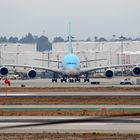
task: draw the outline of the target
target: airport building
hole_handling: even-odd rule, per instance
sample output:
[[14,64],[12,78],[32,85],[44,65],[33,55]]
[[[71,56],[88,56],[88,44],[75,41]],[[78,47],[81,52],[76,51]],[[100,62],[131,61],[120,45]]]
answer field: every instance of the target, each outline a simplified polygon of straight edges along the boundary
[[[94,67],[106,65],[125,64],[140,64],[140,41],[125,41],[123,42],[74,42],[73,45],[73,51],[80,59],[81,60],[103,59],[104,60],[90,62],[86,63],[82,63],[81,67]],[[41,59],[56,60],[62,60],[64,56],[67,52],[67,43],[54,43],[52,46],[52,50],[50,51],[38,52],[36,48],[36,44],[13,44],[4,43],[0,44],[0,63],[22,64],[27,65],[34,65],[50,67],[56,67],[60,66],[56,63],[44,61],[40,61],[34,60],[37,58]]]

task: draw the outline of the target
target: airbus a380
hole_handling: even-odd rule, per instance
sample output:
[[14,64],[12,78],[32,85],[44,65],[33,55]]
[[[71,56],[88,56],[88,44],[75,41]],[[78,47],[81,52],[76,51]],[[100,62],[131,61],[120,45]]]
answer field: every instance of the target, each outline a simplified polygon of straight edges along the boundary
[[85,75],[84,80],[84,82],[89,82],[88,73],[92,71],[96,71],[98,70],[105,69],[105,77],[110,78],[112,78],[114,74],[112,68],[121,67],[126,67],[128,66],[133,67],[132,71],[134,75],[140,75],[140,69],[139,65],[133,64],[116,65],[104,66],[97,67],[91,68],[81,68],[81,62],[86,62],[93,61],[95,60],[80,61],[80,59],[73,53],[72,44],[72,40],[70,30],[71,32],[70,26],[69,24],[69,34],[68,41],[69,39],[68,47],[68,51],[63,60],[61,63],[62,63],[62,66],[59,70],[57,67],[57,69],[45,67],[37,66],[28,65],[12,64],[0,64],[0,73],[2,76],[6,76],[8,73],[8,67],[14,67],[12,68],[19,67],[27,68],[31,69],[27,72],[28,77],[33,78],[35,78],[37,74],[37,71],[35,70],[41,70],[50,71],[54,73],[53,75],[52,82],[57,82],[57,78],[56,75],[60,75],[61,77],[61,82],[67,82],[67,79],[69,79],[69,82],[80,82],[80,79],[81,75]]

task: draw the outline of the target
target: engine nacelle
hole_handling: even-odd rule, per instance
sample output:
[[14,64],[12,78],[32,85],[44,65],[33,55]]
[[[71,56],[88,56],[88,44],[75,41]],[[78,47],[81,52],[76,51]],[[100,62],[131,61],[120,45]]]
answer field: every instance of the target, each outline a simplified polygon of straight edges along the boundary
[[0,74],[4,76],[8,74],[8,68],[4,67],[3,67],[1,68],[0,69]]
[[32,70],[29,70],[27,74],[29,76],[27,77],[34,78],[35,78],[37,74],[37,73],[34,69],[30,69]]
[[112,70],[108,69],[107,71],[106,69],[105,76],[105,77],[110,78],[112,78],[114,76],[114,72]]
[[140,69],[137,65],[136,67],[134,67],[132,71],[134,75],[140,75]]

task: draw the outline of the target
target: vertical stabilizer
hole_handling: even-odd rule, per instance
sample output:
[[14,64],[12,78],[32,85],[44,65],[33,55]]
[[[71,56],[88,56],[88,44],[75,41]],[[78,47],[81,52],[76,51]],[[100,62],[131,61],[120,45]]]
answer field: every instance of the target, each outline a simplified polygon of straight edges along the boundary
[[71,24],[69,22],[69,30],[68,43],[68,53],[73,53],[72,45],[72,41],[71,30]]

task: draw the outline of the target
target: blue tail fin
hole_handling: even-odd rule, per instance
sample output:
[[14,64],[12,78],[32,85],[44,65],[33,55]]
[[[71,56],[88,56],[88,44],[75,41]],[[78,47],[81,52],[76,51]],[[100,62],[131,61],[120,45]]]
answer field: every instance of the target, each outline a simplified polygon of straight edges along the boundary
[[68,43],[68,53],[73,53],[72,45],[72,41],[71,30],[71,24],[69,22],[69,30]]

